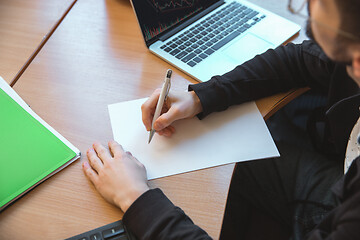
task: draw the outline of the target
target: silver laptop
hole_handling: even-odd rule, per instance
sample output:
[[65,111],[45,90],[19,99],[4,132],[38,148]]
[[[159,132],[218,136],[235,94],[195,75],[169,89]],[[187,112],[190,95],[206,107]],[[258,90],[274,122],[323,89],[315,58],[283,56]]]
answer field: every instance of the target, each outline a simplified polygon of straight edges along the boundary
[[136,14],[146,45],[150,51],[200,81],[208,81],[212,76],[224,74],[238,65],[271,48],[277,47],[294,35],[300,30],[300,26],[268,11],[246,1],[237,0],[131,0],[133,8]]

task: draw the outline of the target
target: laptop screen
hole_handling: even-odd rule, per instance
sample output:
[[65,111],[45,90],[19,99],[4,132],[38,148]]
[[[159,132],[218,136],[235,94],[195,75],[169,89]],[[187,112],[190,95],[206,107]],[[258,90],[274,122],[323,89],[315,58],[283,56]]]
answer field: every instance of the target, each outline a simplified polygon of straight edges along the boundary
[[174,27],[185,21],[196,14],[204,10],[219,0],[132,0],[133,6],[135,10],[144,38],[147,43],[153,39],[161,35],[165,31],[169,30]]

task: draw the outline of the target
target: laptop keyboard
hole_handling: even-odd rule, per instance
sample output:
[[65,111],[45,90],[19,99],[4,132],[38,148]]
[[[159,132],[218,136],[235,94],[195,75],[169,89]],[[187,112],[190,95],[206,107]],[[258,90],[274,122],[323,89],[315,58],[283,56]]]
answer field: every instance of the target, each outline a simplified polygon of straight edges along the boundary
[[164,51],[182,61],[191,67],[195,66],[225,45],[226,44],[265,18],[266,16],[237,2],[233,2],[221,10],[211,15],[190,29],[186,31],[160,47]]
[[84,233],[77,235],[67,239],[65,240],[136,240],[136,239],[131,233],[127,231],[123,224],[121,220],[114,222]]

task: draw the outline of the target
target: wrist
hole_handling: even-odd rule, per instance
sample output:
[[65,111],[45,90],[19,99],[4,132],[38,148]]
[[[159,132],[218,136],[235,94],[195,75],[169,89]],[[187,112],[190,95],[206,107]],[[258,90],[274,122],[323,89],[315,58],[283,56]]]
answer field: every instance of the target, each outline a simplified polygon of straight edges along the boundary
[[194,115],[196,115],[202,112],[203,111],[201,102],[199,98],[195,92],[194,91],[190,91],[190,93],[193,99],[194,105]]
[[147,186],[140,189],[131,191],[125,194],[124,196],[118,197],[114,201],[117,206],[122,209],[123,212],[125,213],[132,204],[144,193],[150,189]]

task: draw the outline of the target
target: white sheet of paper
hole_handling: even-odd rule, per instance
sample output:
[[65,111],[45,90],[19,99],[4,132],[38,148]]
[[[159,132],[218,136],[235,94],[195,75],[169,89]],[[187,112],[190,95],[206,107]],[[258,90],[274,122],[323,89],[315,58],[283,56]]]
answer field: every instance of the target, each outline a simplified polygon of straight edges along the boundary
[[142,122],[141,111],[141,105],[147,99],[140,99],[136,100],[114,104],[108,106],[114,138],[114,140],[121,144],[126,151],[130,151],[138,160],[144,164],[147,170],[148,179],[153,179],[206,168],[237,162],[274,157],[280,156],[265,123],[254,102],[244,104],[232,107],[223,112],[211,114],[202,120],[195,118],[178,121],[173,124],[176,129],[176,133],[170,138],[168,138],[155,134],[150,144],[148,144],[149,131],[147,132]]

